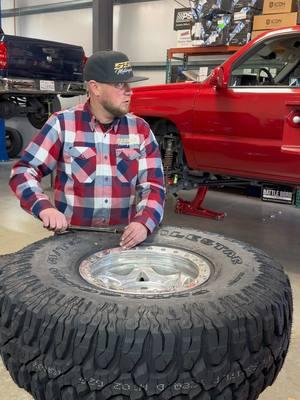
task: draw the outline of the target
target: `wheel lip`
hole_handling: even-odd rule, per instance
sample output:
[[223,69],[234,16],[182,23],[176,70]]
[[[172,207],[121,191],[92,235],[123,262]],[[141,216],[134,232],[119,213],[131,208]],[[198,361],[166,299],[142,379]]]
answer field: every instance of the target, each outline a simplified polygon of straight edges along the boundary
[[[100,289],[104,289],[110,292],[121,294],[132,294],[145,295],[179,293],[185,292],[203,285],[208,281],[212,274],[213,268],[211,262],[204,256],[187,249],[179,249],[172,246],[152,245],[141,245],[129,250],[124,250],[120,247],[108,248],[92,254],[85,259],[81,261],[78,268],[79,274],[86,282]],[[126,270],[131,270],[127,276],[130,274],[130,279],[126,282],[122,277],[126,275]],[[141,259],[143,256],[143,268],[136,265]],[[169,288],[165,282],[169,282],[175,286]],[[142,276],[148,278],[149,276],[153,279],[138,279]],[[118,287],[112,287],[112,282],[118,284]],[[121,264],[114,264],[116,260],[120,261],[121,258]],[[162,267],[157,265],[157,261],[162,262]],[[182,266],[181,270],[177,265],[178,261]],[[118,279],[113,278],[114,273]],[[159,280],[163,277],[163,281]],[[178,277],[176,281],[176,274]]]

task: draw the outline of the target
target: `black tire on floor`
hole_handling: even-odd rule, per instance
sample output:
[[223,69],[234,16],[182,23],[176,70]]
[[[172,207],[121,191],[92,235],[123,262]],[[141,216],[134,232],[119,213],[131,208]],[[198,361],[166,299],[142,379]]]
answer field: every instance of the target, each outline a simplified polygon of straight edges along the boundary
[[6,147],[7,153],[9,158],[13,158],[18,156],[22,150],[23,146],[23,139],[21,133],[17,130],[13,128],[7,127],[5,128],[6,142]]
[[99,288],[88,283],[79,275],[78,266],[84,259],[102,249],[118,247],[120,235],[107,233],[69,233],[42,240],[14,254],[0,258],[1,285],[0,294],[0,346],[2,358],[14,381],[33,395],[36,400],[103,400],[107,399],[210,400],[256,400],[265,387],[272,384],[282,366],[289,346],[292,315],[292,296],[289,281],[280,265],[264,253],[246,244],[215,234],[166,226],[148,238],[144,245],[183,250],[187,254],[199,255],[210,264],[211,275],[205,283],[180,292],[143,295],[122,293]]

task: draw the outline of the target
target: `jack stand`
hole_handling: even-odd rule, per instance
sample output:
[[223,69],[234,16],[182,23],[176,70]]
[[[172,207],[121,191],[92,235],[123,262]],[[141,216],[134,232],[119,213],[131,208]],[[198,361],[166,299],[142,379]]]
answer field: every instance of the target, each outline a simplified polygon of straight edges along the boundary
[[212,210],[201,208],[201,206],[205,198],[208,189],[207,185],[202,187],[199,187],[196,195],[193,201],[186,201],[181,199],[177,199],[175,208],[175,212],[181,214],[191,215],[196,216],[209,218],[219,220],[223,219],[226,213],[221,212],[217,212]]

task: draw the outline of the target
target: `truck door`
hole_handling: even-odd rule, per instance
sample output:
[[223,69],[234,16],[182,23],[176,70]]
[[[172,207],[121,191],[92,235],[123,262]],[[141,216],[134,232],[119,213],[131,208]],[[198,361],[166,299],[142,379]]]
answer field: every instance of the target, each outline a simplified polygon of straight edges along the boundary
[[[207,158],[201,152],[201,162],[205,163],[209,170],[213,170],[218,162],[217,169],[229,174],[283,182],[300,183],[300,32],[291,32],[260,40],[242,56],[230,66],[228,84],[226,89],[216,90],[207,96],[205,103],[206,115],[210,115],[207,122],[207,126],[202,125],[200,129],[211,133],[213,149]],[[199,118],[201,103],[195,113]],[[212,151],[218,157],[211,157]],[[226,62],[224,68],[226,74]]]

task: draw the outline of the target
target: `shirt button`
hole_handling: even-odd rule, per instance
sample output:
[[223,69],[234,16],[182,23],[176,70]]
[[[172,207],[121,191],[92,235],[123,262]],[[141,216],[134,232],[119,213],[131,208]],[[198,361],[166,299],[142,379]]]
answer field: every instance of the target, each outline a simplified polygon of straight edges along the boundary
[[105,199],[104,202],[107,203],[108,203],[108,199]]
[[107,160],[108,158],[107,154],[106,156],[105,154],[104,159]]
[[105,177],[105,181],[108,181],[108,177]]

